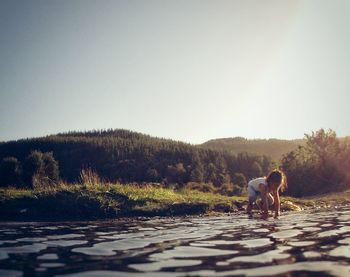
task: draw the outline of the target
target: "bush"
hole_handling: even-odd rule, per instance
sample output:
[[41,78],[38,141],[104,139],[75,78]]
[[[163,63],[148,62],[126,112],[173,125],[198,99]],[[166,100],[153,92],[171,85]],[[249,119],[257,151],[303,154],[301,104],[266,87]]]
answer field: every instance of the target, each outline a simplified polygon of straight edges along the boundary
[[3,186],[19,186],[21,182],[20,181],[21,169],[19,161],[14,157],[6,157],[1,161],[0,166],[0,185]]
[[88,169],[82,169],[80,173],[80,180],[81,184],[88,186],[92,186],[103,183],[102,182],[102,181],[98,174],[90,168],[86,168]]
[[59,169],[58,162],[54,158],[52,152],[46,152],[44,153],[40,151],[32,151],[30,155],[26,159],[23,166],[23,177],[24,185],[28,187],[35,188],[56,185],[59,180]]
[[232,196],[239,196],[244,195],[246,194],[246,190],[245,187],[231,183],[224,183],[226,184],[222,184],[217,190],[217,192],[223,195]]
[[186,189],[193,190],[197,190],[203,192],[208,192],[213,193],[217,190],[216,189],[212,183],[202,183],[190,182],[186,184],[184,188]]
[[233,183],[238,185],[238,186],[242,187],[242,188],[247,186],[247,180],[244,174],[240,173],[235,173],[232,178]]

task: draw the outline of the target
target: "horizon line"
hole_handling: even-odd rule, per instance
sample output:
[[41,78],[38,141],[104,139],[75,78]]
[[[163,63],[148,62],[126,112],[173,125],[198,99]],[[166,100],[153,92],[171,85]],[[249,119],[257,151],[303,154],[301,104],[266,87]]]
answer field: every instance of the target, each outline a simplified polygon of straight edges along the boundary
[[[96,132],[115,131],[122,130],[140,134],[149,136],[155,138],[175,141],[193,145],[200,145],[210,141],[226,139],[235,139],[239,138],[252,141],[257,140],[277,140],[286,141],[301,140],[305,139],[305,136],[301,138],[283,138],[271,137],[267,138],[255,137],[233,136],[223,137],[212,138],[204,141],[204,142],[197,143],[189,142],[185,140],[180,140],[172,138],[159,136],[151,134],[124,128],[104,128],[106,129],[101,128],[101,129],[77,130],[62,131],[54,133],[50,133],[45,135],[41,135],[24,137],[5,140],[0,140],[0,143],[4,143],[15,142],[23,140],[27,140],[43,138],[52,136],[63,135],[67,135],[70,133],[83,133]],[[345,138],[350,136],[350,135],[345,135],[347,136],[337,137],[338,138]]]

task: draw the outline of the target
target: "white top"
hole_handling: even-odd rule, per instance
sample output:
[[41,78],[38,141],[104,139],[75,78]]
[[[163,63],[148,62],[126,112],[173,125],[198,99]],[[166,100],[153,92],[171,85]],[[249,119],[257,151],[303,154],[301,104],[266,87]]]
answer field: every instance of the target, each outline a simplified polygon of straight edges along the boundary
[[264,177],[260,177],[255,179],[254,179],[250,181],[249,180],[248,186],[252,187],[256,192],[260,191],[259,186],[261,184],[265,185],[266,187],[267,185],[266,178]]

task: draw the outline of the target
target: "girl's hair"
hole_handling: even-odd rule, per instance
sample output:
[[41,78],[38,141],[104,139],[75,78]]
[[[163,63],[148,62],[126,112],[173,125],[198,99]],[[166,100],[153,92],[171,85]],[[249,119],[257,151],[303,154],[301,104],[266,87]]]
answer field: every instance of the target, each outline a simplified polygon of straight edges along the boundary
[[287,178],[285,174],[280,170],[276,169],[272,171],[271,171],[266,178],[267,183],[270,184],[278,184],[278,187],[280,187],[282,192],[283,191],[287,188]]

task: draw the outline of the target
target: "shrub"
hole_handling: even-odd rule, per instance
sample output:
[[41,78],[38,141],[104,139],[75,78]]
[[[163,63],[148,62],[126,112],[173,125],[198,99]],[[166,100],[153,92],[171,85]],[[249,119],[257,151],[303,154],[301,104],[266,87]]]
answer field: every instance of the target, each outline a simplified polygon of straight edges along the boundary
[[226,184],[222,184],[217,190],[217,192],[223,195],[232,196],[239,196],[247,194],[246,193],[246,191],[243,186],[242,188],[240,185],[238,185],[231,183],[224,183]]
[[23,179],[25,186],[29,187],[34,188],[57,185],[59,178],[59,169],[58,162],[54,158],[52,152],[46,152],[44,153],[40,151],[32,151],[30,155],[26,159],[23,166]]
[[0,166],[0,185],[3,186],[19,186],[20,184],[20,180],[21,170],[19,161],[14,157],[6,157],[1,161]]
[[185,189],[193,190],[197,190],[203,192],[208,192],[212,193],[216,191],[216,189],[212,183],[202,183],[190,182],[185,185]]
[[97,185],[102,183],[102,181],[98,174],[90,168],[86,168],[88,169],[82,169],[80,173],[80,182],[84,185],[88,186],[92,186]]

